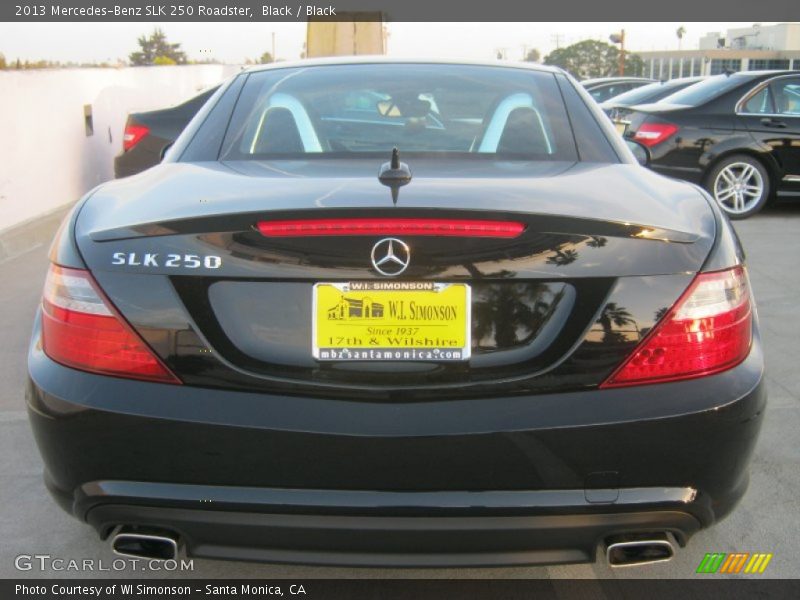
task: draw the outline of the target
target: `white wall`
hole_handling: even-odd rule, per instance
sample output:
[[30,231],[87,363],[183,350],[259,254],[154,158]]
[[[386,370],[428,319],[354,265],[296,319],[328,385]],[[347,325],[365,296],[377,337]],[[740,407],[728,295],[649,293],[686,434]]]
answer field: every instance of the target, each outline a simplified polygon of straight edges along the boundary
[[[189,66],[137,67],[114,69],[67,69],[24,71],[0,71],[0,232],[75,201],[97,184],[113,178],[113,157],[121,151],[123,129],[127,113],[167,107],[179,103],[200,91],[225,79],[239,70],[237,65],[193,65]],[[94,136],[86,137],[83,108],[86,104],[92,105]]]

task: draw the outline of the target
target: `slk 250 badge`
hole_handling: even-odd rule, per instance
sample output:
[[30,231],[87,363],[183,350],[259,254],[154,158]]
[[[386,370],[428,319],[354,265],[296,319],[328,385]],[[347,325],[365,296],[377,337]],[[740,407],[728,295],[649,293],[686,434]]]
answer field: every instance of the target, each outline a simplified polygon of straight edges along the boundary
[[111,264],[116,265],[150,267],[185,268],[194,269],[202,267],[209,269],[215,269],[220,268],[222,264],[222,260],[220,256],[213,255],[175,254],[166,254],[162,256],[158,253],[115,252],[112,256]]

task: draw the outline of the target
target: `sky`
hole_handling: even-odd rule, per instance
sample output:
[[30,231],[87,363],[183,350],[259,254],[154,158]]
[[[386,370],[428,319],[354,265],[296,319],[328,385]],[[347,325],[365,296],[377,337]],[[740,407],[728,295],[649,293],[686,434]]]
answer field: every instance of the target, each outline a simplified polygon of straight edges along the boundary
[[[17,59],[35,61],[40,59],[64,62],[118,62],[137,49],[137,38],[159,27],[165,32],[169,41],[181,43],[189,59],[198,60],[209,58],[232,64],[243,63],[247,58],[254,59],[271,50],[274,32],[277,58],[287,60],[299,59],[303,48],[306,26],[303,22],[210,23],[12,23],[0,23],[0,51],[9,63]],[[683,49],[697,48],[699,38],[709,32],[723,32],[730,28],[749,26],[753,23],[618,23],[389,23],[388,55],[401,57],[492,59],[503,48],[508,59],[519,60],[526,49],[537,48],[543,57],[558,45],[563,46],[585,39],[608,40],[608,35],[626,29],[626,48],[632,51],[678,49],[678,40],[675,32],[681,25],[687,30],[681,44]]]

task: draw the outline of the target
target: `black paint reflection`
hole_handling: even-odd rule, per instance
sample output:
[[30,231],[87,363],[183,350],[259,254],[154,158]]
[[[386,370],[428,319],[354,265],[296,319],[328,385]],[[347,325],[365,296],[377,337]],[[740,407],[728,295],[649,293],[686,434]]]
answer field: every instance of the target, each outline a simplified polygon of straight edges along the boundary
[[528,343],[534,339],[537,333],[552,314],[565,292],[565,284],[555,284],[506,283],[502,285],[484,285],[476,286],[473,292],[472,314],[473,320],[473,348],[484,350],[492,350],[512,347]]

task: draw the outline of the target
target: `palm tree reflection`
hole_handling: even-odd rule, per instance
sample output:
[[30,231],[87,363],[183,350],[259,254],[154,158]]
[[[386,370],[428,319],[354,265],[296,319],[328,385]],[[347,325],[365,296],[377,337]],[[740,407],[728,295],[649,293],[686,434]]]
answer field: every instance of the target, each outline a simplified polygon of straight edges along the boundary
[[572,249],[563,250],[559,249],[554,250],[555,255],[546,257],[546,263],[557,266],[565,266],[574,262],[578,257],[578,251]]
[[603,328],[603,343],[619,343],[627,341],[627,337],[623,331],[615,330],[631,325],[636,329],[637,337],[639,332],[636,328],[636,323],[632,315],[626,308],[618,306],[616,302],[609,302],[603,309],[597,323]]

